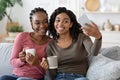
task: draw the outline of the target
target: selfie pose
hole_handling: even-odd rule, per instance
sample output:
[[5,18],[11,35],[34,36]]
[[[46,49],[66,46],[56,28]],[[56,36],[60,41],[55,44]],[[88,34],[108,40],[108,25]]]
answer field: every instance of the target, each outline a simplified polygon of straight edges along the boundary
[[[37,8],[33,8],[35,9],[31,10],[30,16],[30,20],[33,31],[34,32],[23,32],[17,35],[16,39],[15,39],[11,57],[10,62],[13,67],[13,71],[12,75],[4,75],[0,77],[0,80],[44,80],[45,71],[45,68],[49,67],[48,66],[48,65],[43,63],[44,61],[45,56],[46,58],[46,54],[45,52],[46,46],[51,40],[46,34],[46,33],[48,26],[48,15],[44,9],[39,7]],[[33,54],[30,53],[33,52]],[[27,51],[28,53],[25,52]]]
[[[51,56],[57,56],[58,62],[58,68],[56,69],[50,69],[50,73],[52,77],[52,80],[87,80],[86,75],[87,71],[89,67],[89,61],[92,57],[97,55],[101,47],[102,36],[95,23],[91,22],[93,24],[87,24],[86,22],[86,26],[90,27],[88,28],[87,28],[83,26],[82,28],[78,22],[77,22],[75,14],[70,10],[68,10],[64,7],[59,7],[53,12],[50,18],[49,28],[49,35],[53,37],[54,41],[53,39],[47,46],[46,51],[48,57]],[[90,36],[94,37],[95,38],[94,42],[91,41]]]

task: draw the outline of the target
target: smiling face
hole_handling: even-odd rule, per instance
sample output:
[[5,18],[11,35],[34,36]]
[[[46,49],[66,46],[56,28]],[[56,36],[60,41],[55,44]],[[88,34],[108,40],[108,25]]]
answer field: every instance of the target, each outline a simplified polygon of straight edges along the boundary
[[32,17],[31,23],[32,27],[36,33],[38,33],[40,35],[45,35],[48,27],[48,19],[47,15],[43,12],[36,12]]
[[64,34],[69,33],[69,29],[72,27],[72,23],[69,17],[66,13],[61,13],[57,15],[55,19],[54,26],[58,34],[60,35]]

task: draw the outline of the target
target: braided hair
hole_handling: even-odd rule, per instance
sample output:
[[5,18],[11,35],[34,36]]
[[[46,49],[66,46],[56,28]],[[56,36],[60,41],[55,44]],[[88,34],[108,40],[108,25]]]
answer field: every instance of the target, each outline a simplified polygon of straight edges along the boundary
[[30,15],[30,23],[32,21],[32,17],[35,13],[39,12],[43,12],[44,13],[48,16],[47,12],[45,12],[47,11],[42,8],[38,7],[39,8],[33,8],[35,9],[31,10]]

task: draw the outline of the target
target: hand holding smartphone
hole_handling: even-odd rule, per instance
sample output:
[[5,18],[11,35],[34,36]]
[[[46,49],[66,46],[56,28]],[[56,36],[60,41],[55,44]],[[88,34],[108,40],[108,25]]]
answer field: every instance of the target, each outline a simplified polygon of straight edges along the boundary
[[83,15],[79,17],[78,21],[81,25],[83,27],[90,27],[88,26],[85,25],[86,23],[91,24],[93,23],[89,20],[89,19],[86,14],[83,14]]

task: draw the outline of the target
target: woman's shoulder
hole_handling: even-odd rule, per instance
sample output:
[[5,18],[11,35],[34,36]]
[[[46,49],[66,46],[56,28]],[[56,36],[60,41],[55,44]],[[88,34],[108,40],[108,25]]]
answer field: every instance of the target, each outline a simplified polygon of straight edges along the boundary
[[50,42],[52,39],[52,38],[47,35],[44,37],[46,41]]
[[51,38],[50,39],[48,45],[49,46],[50,46],[54,45],[56,40],[55,40]]
[[23,38],[27,38],[29,36],[29,32],[22,32],[18,34],[16,38],[20,38],[18,39]]
[[90,37],[83,33],[80,33],[78,39],[79,40],[89,39]]
[[79,33],[79,37],[85,37],[87,36],[83,33]]
[[28,32],[22,32],[17,35],[23,35],[21,36],[25,35],[28,35],[30,33]]

